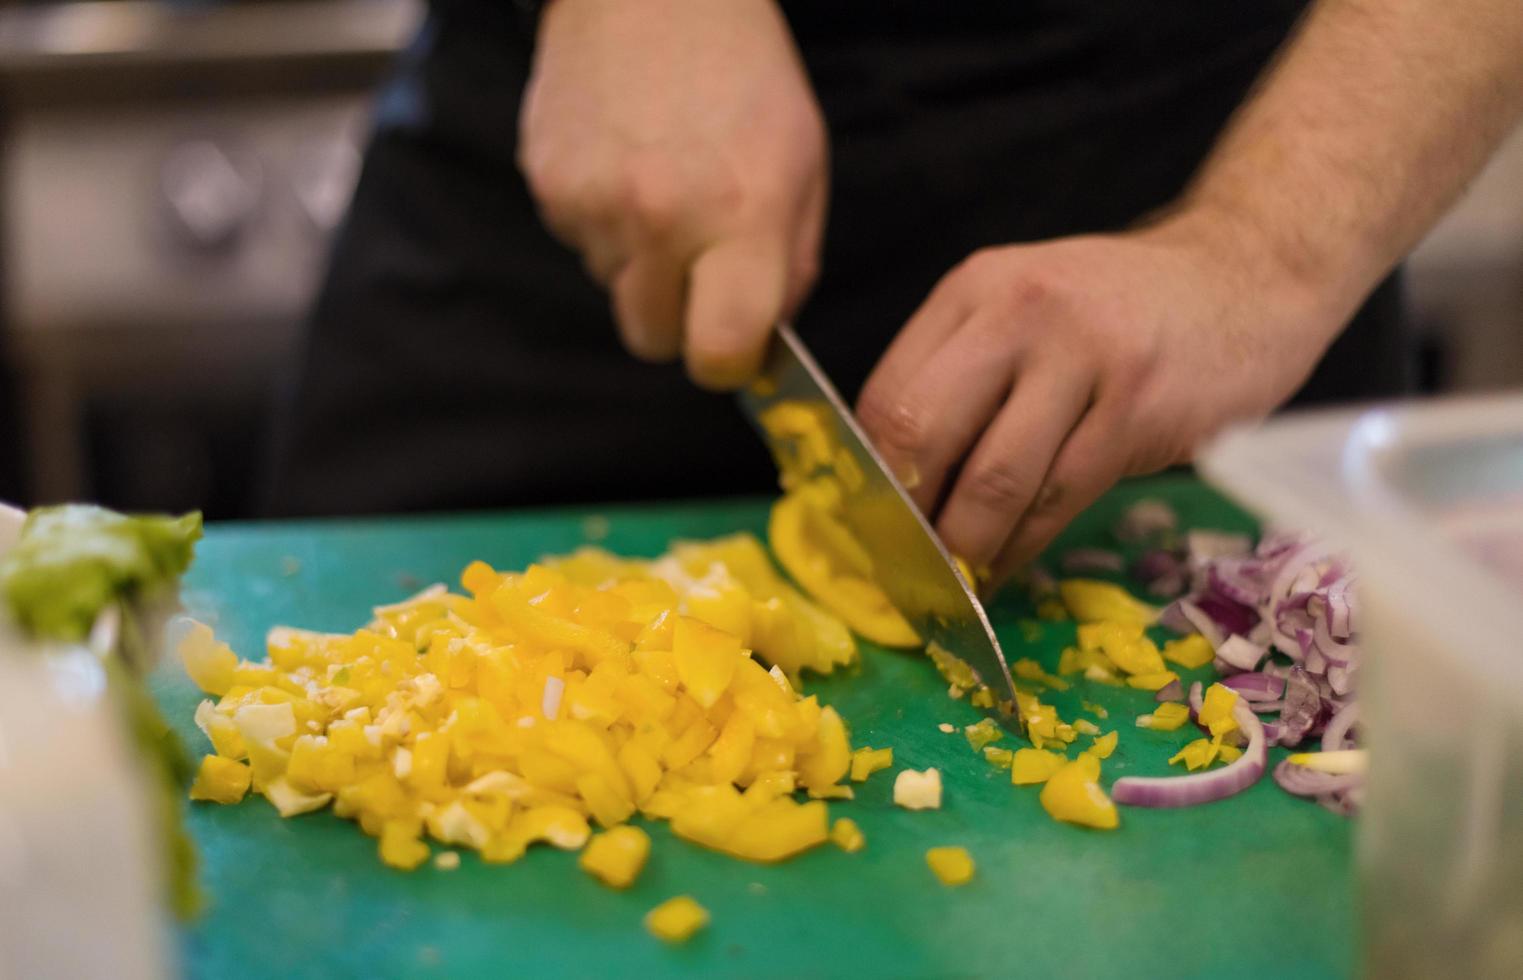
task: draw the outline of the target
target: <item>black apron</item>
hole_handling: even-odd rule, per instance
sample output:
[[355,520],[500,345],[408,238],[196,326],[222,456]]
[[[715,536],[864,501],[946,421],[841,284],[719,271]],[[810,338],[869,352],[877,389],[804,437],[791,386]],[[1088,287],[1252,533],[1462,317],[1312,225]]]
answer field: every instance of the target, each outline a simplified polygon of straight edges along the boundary
[[[517,108],[530,61],[529,36],[504,0],[441,0],[380,101],[373,140],[287,395],[267,499],[276,514],[352,513],[670,498],[769,490],[775,479],[770,460],[727,397],[703,393],[688,383],[679,367],[641,365],[619,348],[605,297],[585,276],[578,260],[543,231],[514,162]],[[1081,0],[946,2],[938,0],[805,0],[785,5],[830,128],[832,198],[820,283],[798,324],[848,398],[856,392],[890,339],[940,276],[977,247],[1122,228],[1177,195],[1304,6],[1291,0]],[[1394,278],[1382,285],[1334,346],[1296,401],[1386,397],[1409,390],[1412,354]]]

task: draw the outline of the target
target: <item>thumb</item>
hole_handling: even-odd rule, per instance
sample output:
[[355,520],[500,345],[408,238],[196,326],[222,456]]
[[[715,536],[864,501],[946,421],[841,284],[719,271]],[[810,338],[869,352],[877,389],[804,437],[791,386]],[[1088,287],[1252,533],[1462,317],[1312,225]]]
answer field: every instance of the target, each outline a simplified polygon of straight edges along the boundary
[[720,390],[735,390],[753,379],[759,371],[771,331],[782,314],[788,279],[788,253],[781,240],[760,236],[721,239],[698,255],[690,270],[685,345],[687,370],[694,382],[703,387]]

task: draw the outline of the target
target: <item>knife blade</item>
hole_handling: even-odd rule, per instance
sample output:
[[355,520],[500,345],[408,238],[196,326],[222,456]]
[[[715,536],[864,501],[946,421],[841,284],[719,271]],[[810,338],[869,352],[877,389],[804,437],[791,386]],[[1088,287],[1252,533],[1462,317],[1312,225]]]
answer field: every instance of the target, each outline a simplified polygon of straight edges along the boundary
[[840,479],[846,521],[880,573],[875,577],[889,598],[927,643],[933,642],[965,661],[992,690],[998,703],[1014,706],[1014,685],[1003,653],[982,604],[931,526],[867,438],[852,412],[791,326],[780,323],[759,380],[737,395],[742,409],[780,462],[790,451],[762,422],[763,413],[775,406],[790,402],[816,407],[828,421],[839,465],[851,471],[851,479]]

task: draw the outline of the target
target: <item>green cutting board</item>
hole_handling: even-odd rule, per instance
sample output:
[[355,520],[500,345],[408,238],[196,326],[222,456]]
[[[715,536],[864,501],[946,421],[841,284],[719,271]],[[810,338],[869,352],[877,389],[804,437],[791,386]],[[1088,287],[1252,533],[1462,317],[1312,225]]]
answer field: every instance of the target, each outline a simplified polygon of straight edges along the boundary
[[[187,821],[201,852],[209,909],[181,934],[186,973],[203,978],[721,976],[1331,977],[1353,972],[1350,824],[1311,804],[1287,796],[1267,779],[1238,797],[1184,811],[1123,809],[1119,831],[1098,832],[1057,824],[1044,815],[1033,787],[1019,787],[973,752],[959,729],[981,717],[964,701],[955,701],[923,656],[864,647],[861,667],[806,685],[847,719],[856,745],[893,746],[896,767],[940,767],[946,791],[941,811],[910,813],[891,804],[892,771],[858,784],[856,801],[831,803],[832,816],[851,816],[866,832],[867,849],[852,855],[826,845],[780,866],[758,866],[699,849],[653,824],[653,856],[634,888],[615,893],[578,870],[575,855],[539,847],[513,866],[484,865],[467,851],[458,870],[393,871],[377,861],[375,842],[327,811],[285,821],[256,796],[235,807],[191,804]],[[368,620],[371,605],[392,601],[435,581],[451,582],[473,557],[508,569],[595,540],[620,554],[655,555],[674,539],[765,528],[764,500],[447,518],[215,526],[209,530],[187,584],[187,604],[242,655],[259,657],[265,630],[277,624],[350,631]],[[1122,739],[1103,776],[1166,773],[1168,757],[1194,734],[1137,730],[1134,716],[1151,709],[1151,694],[1084,683],[1052,698],[1066,719],[1078,716],[1080,698],[1105,706]],[[1249,530],[1252,520],[1190,477],[1168,476],[1123,485],[1079,520],[1054,549],[1107,542],[1106,530],[1125,503],[1147,494],[1173,501],[1187,525]],[[1072,623],[1045,623],[1033,643],[1016,623],[1031,613],[1020,596],[1007,595],[990,612],[1010,657],[1035,656],[1050,669],[1074,635]],[[666,946],[643,931],[642,916],[660,900],[689,893],[712,912],[712,925],[683,946]],[[155,692],[176,729],[199,754],[206,744],[190,718],[200,696],[172,663],[155,676]],[[935,845],[963,845],[977,860],[976,879],[961,888],[943,888],[927,869],[923,853]]]

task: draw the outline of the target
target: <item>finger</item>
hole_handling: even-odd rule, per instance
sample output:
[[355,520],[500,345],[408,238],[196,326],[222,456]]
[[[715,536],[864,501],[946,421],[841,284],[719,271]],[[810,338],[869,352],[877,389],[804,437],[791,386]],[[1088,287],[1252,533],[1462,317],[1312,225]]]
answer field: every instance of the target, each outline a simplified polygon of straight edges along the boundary
[[710,389],[731,390],[746,384],[758,374],[770,333],[783,312],[789,258],[782,242],[775,238],[754,236],[725,238],[701,252],[690,268],[684,347],[688,373],[697,384]]
[[1048,359],[1019,370],[1013,390],[965,462],[937,520],[937,530],[949,549],[979,568],[993,563],[1037,495],[1064,442],[1084,415],[1092,392],[1084,374],[1072,362]]
[[662,362],[673,360],[681,351],[683,308],[686,296],[686,268],[681,260],[661,251],[649,250],[638,254],[620,269],[613,280],[611,292],[615,319],[624,345],[637,357],[647,361]]
[[922,438],[915,430],[916,419],[900,414],[899,394],[930,357],[963,322],[973,310],[974,297],[964,292],[955,271],[942,279],[897,334],[865,383],[857,404],[857,416],[875,446],[888,457],[887,462],[907,488],[913,490],[921,481],[920,474],[909,469],[905,455],[893,447],[918,444]]
[[1126,437],[1122,424],[1125,418],[1120,411],[1098,406],[1089,411],[1058,452],[1038,494],[993,565],[995,582],[1002,581],[1015,570],[1035,560],[1060,531],[1115,483],[1124,474]]
[[818,278],[828,195],[828,178],[822,174],[807,190],[795,231],[783,314],[784,318],[794,316],[805,300]]
[[1017,367],[1008,329],[994,323],[990,315],[978,314],[958,327],[891,396],[876,390],[863,399],[864,419],[881,454],[894,472],[905,478],[906,489],[924,513],[933,514],[953,467],[971,451],[1007,400]]

